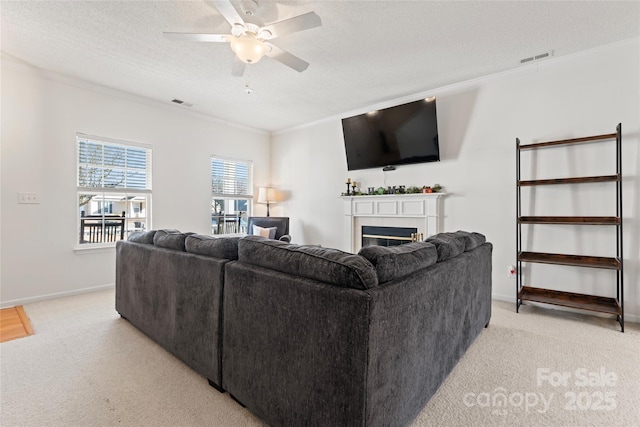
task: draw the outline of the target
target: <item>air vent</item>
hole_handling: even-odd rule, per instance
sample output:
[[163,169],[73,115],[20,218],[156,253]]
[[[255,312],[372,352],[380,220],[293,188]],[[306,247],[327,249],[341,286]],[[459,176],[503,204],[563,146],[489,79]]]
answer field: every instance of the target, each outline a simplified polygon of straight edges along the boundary
[[541,60],[553,56],[553,51],[550,51],[528,57],[521,59],[520,62],[522,64],[529,63],[529,62]]
[[179,105],[182,105],[186,107],[192,107],[193,105],[193,104],[185,102],[181,100],[177,99],[173,99],[171,102],[175,103]]

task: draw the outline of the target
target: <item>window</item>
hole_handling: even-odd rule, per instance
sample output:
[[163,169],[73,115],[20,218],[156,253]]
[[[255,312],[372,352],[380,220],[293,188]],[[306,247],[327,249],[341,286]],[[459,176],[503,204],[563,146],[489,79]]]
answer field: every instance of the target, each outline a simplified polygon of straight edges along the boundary
[[119,240],[126,239],[131,232],[150,229],[151,187],[152,178],[151,167],[151,148],[144,145],[86,135],[78,133],[76,137],[77,149],[78,243],[83,245],[88,244],[112,245]]
[[212,234],[247,233],[247,218],[251,215],[253,195],[253,162],[229,159],[212,156],[211,163],[212,199],[211,208]]

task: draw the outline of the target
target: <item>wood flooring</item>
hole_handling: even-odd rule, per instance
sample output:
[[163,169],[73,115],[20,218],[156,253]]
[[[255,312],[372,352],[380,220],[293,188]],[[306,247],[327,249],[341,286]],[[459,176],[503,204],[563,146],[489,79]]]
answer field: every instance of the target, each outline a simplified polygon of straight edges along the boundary
[[29,320],[22,306],[17,306],[0,310],[0,342],[4,342],[20,338],[31,335],[34,333]]

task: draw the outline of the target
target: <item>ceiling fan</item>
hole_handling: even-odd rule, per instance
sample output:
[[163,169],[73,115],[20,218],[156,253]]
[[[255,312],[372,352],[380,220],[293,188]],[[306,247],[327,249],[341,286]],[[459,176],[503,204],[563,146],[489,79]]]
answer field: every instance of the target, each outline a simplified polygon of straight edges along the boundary
[[231,26],[231,34],[182,33],[168,32],[163,33],[168,39],[183,41],[213,42],[230,43],[230,47],[236,55],[232,69],[232,74],[236,76],[243,76],[247,64],[257,63],[264,56],[268,56],[301,73],[308,68],[309,63],[278,47],[271,42],[275,38],[301,31],[321,26],[322,24],[320,17],[314,12],[310,12],[263,26],[254,16],[258,6],[254,0],[243,0],[241,4],[244,14],[248,17],[246,22],[240,15],[230,0],[221,0],[212,2],[221,14]]

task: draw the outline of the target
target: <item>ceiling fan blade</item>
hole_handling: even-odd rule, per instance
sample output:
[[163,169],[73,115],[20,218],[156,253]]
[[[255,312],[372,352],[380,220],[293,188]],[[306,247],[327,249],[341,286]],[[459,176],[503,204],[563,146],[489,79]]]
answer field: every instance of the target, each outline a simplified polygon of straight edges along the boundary
[[226,42],[228,41],[227,37],[230,37],[230,35],[220,34],[209,34],[187,33],[163,32],[165,37],[172,40],[183,41],[211,42]]
[[266,55],[297,71],[302,72],[306,70],[310,64],[294,55],[276,46],[271,43],[266,43],[271,49]]
[[217,9],[224,18],[228,21],[232,28],[237,24],[242,24],[240,25],[245,26],[245,22],[240,15],[233,5],[229,0],[218,0],[212,2]]
[[263,39],[271,39],[285,35],[321,26],[322,24],[320,17],[314,12],[309,12],[298,16],[273,23],[266,26],[261,29],[261,35],[264,34],[263,29],[271,33]]
[[242,77],[244,74],[246,68],[246,64],[242,61],[236,56],[235,55],[232,65],[232,75],[238,77]]

